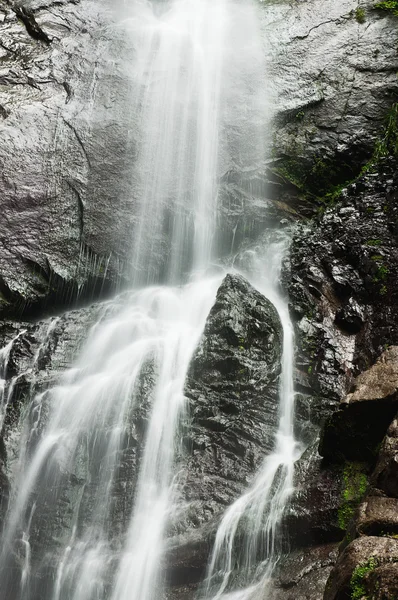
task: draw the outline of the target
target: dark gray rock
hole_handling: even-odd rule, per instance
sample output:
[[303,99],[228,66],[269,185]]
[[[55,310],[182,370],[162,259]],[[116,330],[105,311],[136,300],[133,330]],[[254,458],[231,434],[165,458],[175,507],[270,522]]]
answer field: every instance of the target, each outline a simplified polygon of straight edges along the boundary
[[324,407],[336,407],[349,391],[354,378],[373,364],[387,346],[398,343],[397,285],[398,275],[398,240],[395,226],[397,173],[394,159],[387,159],[376,168],[374,173],[363,176],[356,184],[349,187],[336,205],[328,208],[320,218],[305,227],[298,227],[294,233],[290,259],[286,264],[284,277],[289,293],[292,315],[296,323],[297,357],[297,384],[309,394],[320,396]]
[[273,583],[273,590],[269,596],[272,600],[322,600],[326,582],[337,559],[337,548],[336,544],[326,544],[299,551],[293,552],[281,560],[277,568]]
[[279,378],[281,367],[282,337],[281,325],[275,307],[240,276],[227,275],[217,294],[217,298],[208,318],[200,345],[193,358],[186,385],[186,393],[189,404],[190,421],[185,442],[190,453],[187,465],[188,476],[184,487],[186,500],[194,505],[200,500],[202,504],[200,511],[195,508],[195,526],[201,519],[201,512],[205,521],[227,506],[239,495],[272,447],[278,415]]
[[343,475],[340,466],[326,465],[318,453],[317,448],[318,444],[316,443],[309,447],[296,464],[295,473],[295,490],[285,514],[284,521],[284,527],[289,547],[294,548],[338,541],[342,539],[344,533],[339,523],[339,510],[342,504],[343,484]]
[[191,363],[185,390],[189,405],[189,419],[184,443],[187,454],[183,459],[182,501],[186,508],[177,529],[185,532],[170,540],[171,546],[168,562],[171,580],[174,586],[196,582],[203,576],[216,526],[223,511],[246,489],[265,456],[272,449],[278,418],[279,377],[281,368],[282,334],[280,321],[276,309],[241,276],[227,275],[218,291],[216,301],[209,315],[201,341]]

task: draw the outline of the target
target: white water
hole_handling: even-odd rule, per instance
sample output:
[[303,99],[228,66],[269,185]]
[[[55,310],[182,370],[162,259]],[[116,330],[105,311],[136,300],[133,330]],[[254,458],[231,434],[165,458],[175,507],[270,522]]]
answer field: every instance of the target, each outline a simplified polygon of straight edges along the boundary
[[[174,458],[179,446],[179,425],[185,410],[184,384],[189,364],[225,271],[210,275],[216,253],[220,214],[218,186],[219,177],[228,171],[261,170],[264,156],[264,127],[269,117],[258,7],[254,0],[174,0],[154,3],[136,0],[124,5],[124,26],[135,43],[135,57],[129,68],[133,90],[131,111],[138,160],[131,168],[138,208],[132,257],[133,282],[138,289],[106,308],[103,316],[91,331],[81,356],[55,387],[35,395],[25,419],[19,454],[12,463],[12,488],[0,555],[0,586],[9,600],[38,600],[32,577],[55,565],[55,576],[41,581],[40,600],[158,600],[163,597],[162,566],[165,531],[175,508]],[[276,306],[285,329],[280,423],[274,453],[268,457],[250,489],[228,510],[220,525],[204,591],[207,598],[253,598],[265,584],[277,557],[278,524],[291,490],[296,447],[293,436],[292,333],[286,305],[276,291],[284,244],[269,247],[266,253],[246,253],[241,269]],[[129,516],[127,530],[114,518],[120,508],[119,469],[133,474],[135,460],[140,464],[137,482],[131,474],[122,493]],[[235,537],[243,519],[247,532],[243,555],[236,554]],[[33,537],[39,538],[40,557],[34,556]],[[12,551],[19,565],[20,579],[16,582]],[[264,559],[255,574],[259,551]],[[5,370],[9,350],[5,348],[3,362]],[[232,248],[237,226],[231,232]]]
[[244,274],[250,273],[252,284],[273,303],[278,312],[283,329],[283,350],[280,392],[280,416],[278,429],[276,433],[274,451],[264,459],[264,463],[249,489],[231,505],[225,514],[218,529],[202,592],[202,598],[216,600],[265,600],[270,590],[270,578],[281,554],[281,523],[284,511],[293,491],[294,464],[301,453],[294,436],[294,399],[293,378],[294,348],[293,331],[286,300],[278,293],[281,264],[286,253],[288,240],[283,238],[279,242],[243,254]]
[[205,270],[213,258],[218,215],[218,177],[231,168],[258,168],[264,158],[264,134],[268,105],[267,87],[264,78],[264,51],[258,31],[258,16],[254,2],[235,0],[174,0],[170,2],[133,2],[125,24],[136,43],[136,56],[131,71],[134,89],[132,111],[137,130],[136,143],[139,150],[134,172],[134,179],[139,206],[133,253],[134,280],[139,283],[152,283],[160,278],[168,283],[181,282],[181,275]]

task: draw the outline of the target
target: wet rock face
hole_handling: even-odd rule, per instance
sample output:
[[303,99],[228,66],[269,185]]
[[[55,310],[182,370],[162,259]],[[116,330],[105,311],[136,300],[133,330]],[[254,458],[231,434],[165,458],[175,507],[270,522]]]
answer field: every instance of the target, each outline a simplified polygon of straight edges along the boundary
[[344,398],[339,409],[328,420],[323,431],[320,447],[320,454],[333,461],[342,460],[371,460],[376,454],[378,448],[393,417],[398,409],[398,347],[393,346],[383,353],[374,366],[358,376],[353,385],[353,391]]
[[322,600],[326,582],[331,571],[337,559],[337,548],[336,544],[326,544],[312,547],[305,550],[292,552],[289,556],[283,558],[279,565],[275,574],[273,585],[273,590],[270,596],[273,600]]
[[218,292],[216,300],[208,318],[200,345],[193,358],[186,385],[186,393],[189,404],[189,427],[185,441],[190,453],[187,466],[188,478],[185,484],[185,495],[188,501],[194,504],[199,500],[205,501],[200,510],[195,510],[195,526],[201,521],[200,513],[206,516],[205,520],[230,504],[240,493],[273,445],[278,416],[279,394],[279,377],[281,369],[282,333],[279,317],[271,303],[267,300],[240,276],[227,275]]
[[108,37],[103,34],[109,22],[107,2],[75,1],[47,2],[32,0],[18,2],[1,0],[0,5],[0,125],[2,142],[0,152],[2,177],[0,188],[3,216],[0,228],[0,313],[4,315],[44,309],[53,310],[55,306],[71,306],[76,298],[95,298],[118,286],[122,273],[120,267],[128,252],[134,211],[132,198],[127,191],[130,182],[124,161],[131,162],[133,150],[128,143],[128,80],[123,74],[122,55],[128,55],[127,41],[117,32]]
[[[2,366],[5,384],[0,406],[0,410],[2,426],[0,434],[0,520],[6,509],[10,470],[12,470],[10,462],[14,461],[19,451],[18,444],[23,427],[20,419],[22,411],[26,409],[27,415],[35,413],[34,399],[35,395],[42,392],[56,383],[64,371],[71,366],[91,327],[106,307],[99,305],[76,311],[35,324],[29,323],[5,322],[0,325],[1,346],[11,343],[10,351]],[[47,411],[43,407],[43,421]]]
[[396,188],[398,181],[395,160],[387,159],[380,164],[377,172],[364,176],[344,190],[336,206],[328,208],[319,220],[295,232],[289,262],[286,266],[285,279],[291,301],[291,311],[297,327],[297,382],[301,389],[309,389],[324,398],[323,407],[327,409],[327,402],[337,404],[349,392],[354,377],[374,364],[386,347],[398,343],[397,310],[398,252]]
[[339,523],[339,512],[342,502],[343,484],[344,486],[342,469],[337,465],[326,465],[318,453],[318,445],[316,441],[309,447],[296,464],[295,473],[295,489],[284,517],[284,527],[289,548],[302,547],[341,541],[343,533]]
[[385,116],[396,98],[398,87],[395,75],[398,65],[398,58],[395,51],[397,36],[396,18],[386,11],[376,10],[374,0],[361,0],[360,7],[355,0],[307,0],[299,2],[278,2],[264,3],[266,15],[273,16],[266,36],[273,50],[269,68],[277,94],[276,124],[273,142],[274,157],[269,169],[275,174],[274,188],[283,190],[282,196],[291,199],[296,195],[295,206],[299,212],[308,214],[314,211],[314,206],[302,200],[301,191],[311,191],[321,196],[330,184],[341,184],[358,174],[362,165],[373,152],[374,140],[381,132]]
[[[282,345],[281,325],[276,309],[241,276],[227,275],[218,292],[217,298],[208,318],[203,336],[192,362],[186,387],[189,406],[186,434],[180,459],[184,477],[181,481],[182,515],[171,528],[168,579],[172,590],[190,590],[203,576],[216,526],[222,512],[246,487],[272,445],[278,416],[278,400]],[[34,417],[36,394],[56,384],[64,371],[72,365],[82,346],[90,328],[98,319],[113,315],[125,301],[122,296],[112,302],[99,304],[38,323],[5,323],[0,330],[5,343],[14,340],[7,359],[5,396],[7,407],[0,445],[0,495],[5,506],[7,498],[8,476],[12,477],[14,463],[18,455],[22,409],[27,410],[27,418]],[[62,490],[62,507],[56,494],[52,502],[36,507],[34,529],[31,533],[32,565],[39,586],[52,585],[52,558],[58,550],[58,542],[68,530],[76,495],[85,483],[77,463],[76,468],[60,486]],[[114,509],[112,515],[112,530],[116,538],[122,536],[129,518],[150,404],[150,396],[153,385],[153,367],[148,364],[143,375],[139,396],[141,405],[131,418],[131,429],[128,443],[121,453],[120,466],[115,478]],[[90,493],[83,497],[82,515],[93,510]],[[43,399],[38,432],[46,424],[46,404]],[[15,581],[19,581],[19,566],[13,565]],[[96,481],[92,479],[89,489],[95,489]]]
[[[135,222],[136,199],[130,171],[137,153],[130,107],[132,81],[128,69],[133,44],[121,27],[112,27],[119,17],[109,0],[63,0],[59,2],[0,0],[1,69],[0,74],[1,181],[0,186],[3,216],[0,232],[0,315],[55,309],[53,305],[70,307],[77,297],[96,299],[129,279],[128,266]],[[368,155],[397,88],[396,26],[386,12],[374,10],[372,0],[362,2],[366,23],[360,23],[355,15],[357,0],[313,0],[305,2],[263,3],[264,19],[270,26],[264,33],[270,46],[269,71],[277,90],[274,152],[268,171],[245,174],[229,171],[221,176],[222,197],[221,219],[226,225],[226,244],[230,247],[232,229],[236,230],[236,243],[249,230],[254,237],[271,218],[277,223],[284,214],[290,219],[296,217],[297,183],[291,173],[286,176],[286,161],[295,160],[301,171],[309,170],[307,185],[322,179],[320,158],[336,157],[337,179],[340,183]],[[260,189],[249,201],[246,187]],[[271,178],[271,187],[265,194],[265,182]],[[359,327],[355,314],[353,327]]]

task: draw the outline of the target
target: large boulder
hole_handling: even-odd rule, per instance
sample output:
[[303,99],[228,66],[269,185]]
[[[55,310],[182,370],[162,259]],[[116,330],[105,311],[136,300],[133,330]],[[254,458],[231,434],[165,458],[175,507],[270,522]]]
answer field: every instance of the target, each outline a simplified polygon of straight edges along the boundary
[[190,367],[185,389],[188,402],[189,417],[184,441],[186,456],[182,458],[183,478],[182,500],[185,507],[178,528],[181,533],[170,540],[169,575],[172,585],[185,585],[200,580],[204,573],[216,528],[222,513],[249,485],[254,475],[273,446],[278,420],[279,393],[282,346],[282,329],[278,314],[272,304],[258,292],[240,275],[227,275],[218,291],[216,301],[208,317],[203,335]]
[[[191,363],[185,390],[190,418],[187,429],[186,444],[190,452],[186,469],[188,477],[184,483],[185,497],[194,510],[196,526],[203,516],[205,521],[230,504],[242,491],[273,446],[278,418],[282,344],[282,329],[277,311],[269,301],[257,291],[241,276],[227,275],[218,291],[216,301],[209,315],[201,341]],[[196,505],[199,500],[202,507]]]
[[374,536],[377,535],[385,535],[398,536],[398,499],[380,496],[368,496],[363,503],[359,506],[355,524],[357,534]]
[[[325,589],[324,600],[347,600],[355,591],[358,598],[366,597],[368,590],[366,580],[378,567],[385,567],[391,577],[393,589],[396,589],[397,582],[394,578],[396,574],[396,568],[393,564],[398,562],[398,540],[385,537],[361,537],[349,544],[339,558],[330,576]],[[389,589],[390,595],[378,596],[378,598],[394,598],[392,589]],[[384,574],[379,573],[380,577],[386,578]],[[357,593],[363,590],[363,595]]]

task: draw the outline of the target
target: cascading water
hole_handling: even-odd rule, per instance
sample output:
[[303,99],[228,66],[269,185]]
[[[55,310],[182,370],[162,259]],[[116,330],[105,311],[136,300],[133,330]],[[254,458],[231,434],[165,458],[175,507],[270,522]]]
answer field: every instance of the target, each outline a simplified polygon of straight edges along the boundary
[[[244,273],[249,272],[251,280],[258,290],[272,302],[277,310],[283,327],[283,350],[280,392],[280,417],[273,453],[266,457],[262,467],[247,491],[232,504],[225,514],[218,529],[203,589],[203,598],[215,600],[265,600],[270,587],[270,577],[279,559],[282,548],[280,527],[284,511],[293,491],[294,464],[299,456],[299,448],[294,436],[294,403],[293,372],[294,350],[292,326],[286,301],[278,292],[281,264],[287,248],[288,238],[283,238],[278,242],[271,244],[265,249],[261,248],[244,253],[239,262],[243,259]],[[264,272],[265,263],[268,267],[268,271]]]
[[[124,25],[136,44],[131,73],[133,92],[132,117],[138,161],[132,167],[137,209],[132,258],[133,280],[136,290],[106,305],[74,367],[64,374],[57,384],[34,395],[22,418],[18,453],[8,464],[12,487],[0,548],[0,589],[7,600],[156,600],[162,597],[162,561],[166,528],[173,516],[176,483],[173,469],[179,441],[178,430],[185,409],[184,386],[188,367],[225,270],[218,267],[214,276],[210,268],[221,254],[224,258],[234,246],[237,223],[231,230],[226,249],[219,238],[222,215],[218,182],[226,172],[262,171],[264,155],[264,129],[268,117],[262,40],[259,29],[258,7],[253,0],[171,0],[167,2],[134,1],[126,10]],[[246,253],[254,259],[240,269],[277,307],[284,329],[284,351],[281,393],[281,417],[274,450],[251,486],[227,512],[219,527],[203,596],[217,599],[239,590],[237,598],[251,598],[266,581],[277,558],[277,530],[291,487],[296,447],[293,436],[292,333],[286,305],[276,291],[282,247],[271,245],[264,255]],[[242,558],[236,554],[236,534],[243,519],[248,532]],[[1,378],[5,378],[9,346],[0,353]],[[120,470],[127,472],[120,505]],[[264,560],[254,573],[260,551]],[[55,326],[52,319],[46,326],[47,333]],[[139,465],[138,478],[133,475],[135,465]]]

